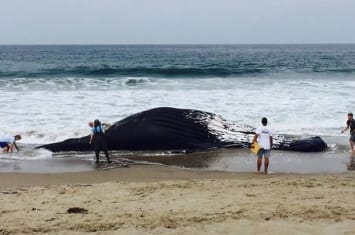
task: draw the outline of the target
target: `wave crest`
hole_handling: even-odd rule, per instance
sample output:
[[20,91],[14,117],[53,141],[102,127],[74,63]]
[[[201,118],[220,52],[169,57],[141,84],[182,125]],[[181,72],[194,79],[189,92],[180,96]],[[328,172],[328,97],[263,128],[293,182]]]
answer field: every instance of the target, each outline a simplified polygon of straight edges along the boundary
[[65,77],[69,76],[74,77],[123,77],[127,76],[132,77],[217,77],[224,77],[236,75],[241,76],[241,75],[260,74],[268,72],[268,70],[263,68],[243,68],[221,67],[210,67],[206,68],[198,67],[181,67],[177,66],[161,67],[130,67],[128,68],[116,66],[103,66],[95,67],[85,66],[79,66],[71,68],[63,68],[43,69],[41,70],[28,72],[24,71],[0,71],[0,78],[40,78],[61,77]]

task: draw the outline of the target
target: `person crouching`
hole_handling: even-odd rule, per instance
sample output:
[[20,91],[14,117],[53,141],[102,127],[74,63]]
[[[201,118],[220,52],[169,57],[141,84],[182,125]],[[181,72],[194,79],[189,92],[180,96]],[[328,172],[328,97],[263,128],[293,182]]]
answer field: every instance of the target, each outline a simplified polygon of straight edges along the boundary
[[14,148],[18,151],[19,151],[19,149],[16,143],[16,141],[21,140],[21,136],[20,135],[17,135],[13,136],[8,136],[0,137],[0,148],[2,148],[4,153],[12,153]]

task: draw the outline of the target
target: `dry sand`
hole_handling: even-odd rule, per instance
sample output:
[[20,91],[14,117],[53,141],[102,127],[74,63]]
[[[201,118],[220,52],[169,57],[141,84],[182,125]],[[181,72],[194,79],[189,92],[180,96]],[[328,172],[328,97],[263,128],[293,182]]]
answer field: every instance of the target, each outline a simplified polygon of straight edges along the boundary
[[[251,173],[228,173],[199,170],[185,170],[168,167],[150,166],[136,166],[131,168],[79,173],[51,174],[24,174],[4,173],[0,174],[0,234],[37,233],[66,234],[84,234],[88,233],[99,234],[355,234],[355,174],[319,175],[292,175],[284,174],[258,175]],[[82,213],[68,213],[67,209],[77,207],[87,210]]]

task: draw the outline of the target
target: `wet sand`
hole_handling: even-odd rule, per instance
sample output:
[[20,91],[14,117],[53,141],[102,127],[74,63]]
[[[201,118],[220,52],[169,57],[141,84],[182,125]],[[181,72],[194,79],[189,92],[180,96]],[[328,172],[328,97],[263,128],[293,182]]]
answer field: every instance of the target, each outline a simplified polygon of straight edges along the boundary
[[[115,161],[125,161],[131,165],[135,162],[139,164],[160,164],[185,168],[204,168],[212,170],[234,172],[253,172],[255,169],[256,159],[256,155],[247,149],[230,149],[217,149],[205,151],[200,151],[186,154],[178,151],[110,151],[111,159]],[[344,173],[348,172],[349,168],[355,168],[354,164],[355,160],[348,150],[348,144],[345,138],[328,137],[324,137],[330,147],[327,151],[315,153],[307,153],[287,151],[272,151],[269,172],[274,173],[318,174],[327,173]],[[92,151],[84,152],[72,152],[52,153],[49,151],[41,149],[34,149],[35,145],[21,145],[21,151],[10,154],[0,154],[0,172],[31,173],[54,173],[95,171],[94,154]],[[102,155],[102,162],[106,162]]]
[[[252,173],[234,173],[210,171],[200,169],[190,170],[164,166],[133,166],[129,168],[122,168],[75,173],[43,174],[13,173],[0,173],[0,234],[31,234],[35,233],[64,234],[85,234],[89,232],[93,234],[352,234],[355,229],[355,173],[337,174],[282,174],[260,175]],[[68,213],[68,209],[75,207],[83,208],[82,213]]]
[[94,170],[94,165],[89,162],[78,159],[70,158],[65,159],[50,159],[28,160],[16,160],[0,161],[0,173],[11,173],[9,172],[16,173],[58,173],[79,172],[90,171]]

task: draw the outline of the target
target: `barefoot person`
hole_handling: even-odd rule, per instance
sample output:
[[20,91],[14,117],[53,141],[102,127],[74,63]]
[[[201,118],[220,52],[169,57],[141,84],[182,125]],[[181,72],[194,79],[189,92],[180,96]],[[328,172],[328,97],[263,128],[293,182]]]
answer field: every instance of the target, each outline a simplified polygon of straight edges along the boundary
[[93,124],[89,122],[89,126],[93,125],[92,126],[92,133],[90,139],[90,144],[94,143],[94,147],[96,159],[96,164],[99,164],[99,154],[101,150],[104,152],[107,159],[108,163],[111,163],[109,156],[108,151],[105,134],[105,129],[104,127],[99,120],[95,120]]
[[261,148],[257,154],[258,157],[257,162],[257,173],[260,173],[260,169],[262,164],[262,159],[264,156],[264,171],[267,175],[269,163],[269,158],[270,156],[273,143],[273,139],[272,136],[273,134],[271,130],[267,125],[267,118],[263,117],[261,121],[262,125],[261,127],[257,128],[256,133],[254,137],[253,142],[254,143],[258,140],[259,140],[259,144]]
[[3,152],[13,152],[14,147],[18,152],[19,150],[19,149],[16,143],[16,141],[17,141],[21,139],[21,137],[20,135],[16,135],[14,136],[8,136],[0,137],[0,148],[4,149],[3,150]]
[[340,132],[343,133],[349,129],[350,129],[350,137],[349,139],[351,150],[350,150],[354,155],[355,151],[354,147],[355,137],[355,120],[353,118],[353,113],[348,113],[348,119],[346,123],[346,127]]

